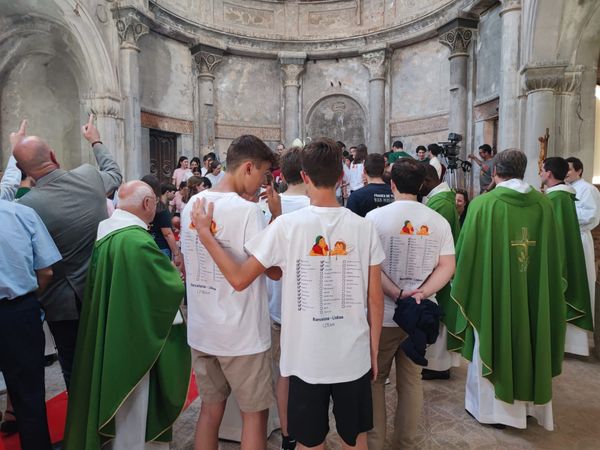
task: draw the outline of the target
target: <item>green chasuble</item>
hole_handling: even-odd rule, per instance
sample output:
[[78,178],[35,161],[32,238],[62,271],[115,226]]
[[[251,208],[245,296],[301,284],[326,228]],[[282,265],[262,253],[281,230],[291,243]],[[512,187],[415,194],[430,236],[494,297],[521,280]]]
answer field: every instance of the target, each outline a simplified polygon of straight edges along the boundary
[[526,194],[504,187],[497,188],[476,198],[469,204],[469,211],[457,242],[457,267],[450,294],[463,313],[452,327],[451,332],[465,342],[461,353],[469,360],[473,360],[474,330],[478,332],[483,374],[493,385],[497,399],[510,403],[515,400],[532,401],[536,404],[545,404],[552,399],[552,377],[560,375],[563,357],[566,325],[565,281],[562,277],[563,272],[557,227],[551,202],[542,194],[533,189]]
[[557,242],[564,257],[564,276],[567,281],[567,289],[565,293],[565,298],[567,305],[567,321],[572,324],[587,331],[593,331],[589,288],[580,231],[575,205],[575,194],[562,190],[554,190],[547,193],[547,197],[552,203],[556,216],[559,238]]
[[186,330],[184,324],[172,325],[184,294],[184,287],[178,272],[165,255],[161,253],[150,234],[139,226],[130,226],[114,231],[96,242],[91,259],[82,307],[71,385],[64,445],[67,450],[89,450],[98,449],[115,435],[114,419],[116,412],[145,374],[149,372],[149,398],[146,435],[146,441],[170,442],[172,425],[184,407],[191,373],[191,356],[186,340]]
[[[460,230],[460,222],[455,203],[455,192],[451,191],[435,193],[427,202],[427,206],[441,215],[449,222],[454,240],[455,244],[458,238]],[[451,300],[450,293],[451,287],[451,283],[449,283],[436,293],[436,300],[444,312],[442,320],[449,330],[450,328],[448,324],[453,324],[456,320],[457,316],[460,316],[460,311],[457,304]],[[447,349],[450,351],[459,351],[462,345],[461,339],[448,332],[447,341]]]

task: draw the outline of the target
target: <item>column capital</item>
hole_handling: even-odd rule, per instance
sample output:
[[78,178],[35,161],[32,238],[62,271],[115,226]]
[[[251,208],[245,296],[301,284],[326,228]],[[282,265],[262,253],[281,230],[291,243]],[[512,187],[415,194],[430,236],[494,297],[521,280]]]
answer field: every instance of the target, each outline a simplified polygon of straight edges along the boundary
[[109,94],[99,94],[91,92],[82,96],[80,102],[83,105],[99,118],[102,117],[121,118],[121,99],[118,98]]
[[300,76],[303,71],[307,55],[303,52],[278,52],[278,58],[281,65],[281,69],[283,73],[283,83],[284,87],[289,86],[300,86]]
[[521,73],[526,94],[536,91],[545,90],[551,90],[557,93],[562,93],[567,94],[577,92],[580,88],[582,75],[584,70],[584,66],[569,66],[567,62],[557,62],[530,64],[525,66],[521,69]]
[[222,62],[224,51],[221,49],[201,45],[197,45],[191,49],[197,68],[199,72],[199,77],[214,78],[214,70],[217,65]]
[[122,49],[130,49],[139,51],[139,47],[137,45],[139,38],[149,32],[149,27],[136,15],[129,14],[125,16],[116,17],[116,26],[119,38],[120,45]]
[[385,79],[387,70],[387,62],[386,55],[387,57],[387,52],[385,48],[381,49],[376,49],[368,51],[362,54],[362,64],[369,70],[370,80]]
[[475,19],[461,18],[457,18],[438,29],[439,38],[439,42],[448,47],[451,51],[449,59],[459,56],[468,56],[468,50],[473,38],[473,33],[477,28],[478,23]]
[[502,5],[502,8],[500,12],[500,16],[504,15],[506,13],[513,11],[520,11],[522,7],[522,1],[520,0],[500,0]]

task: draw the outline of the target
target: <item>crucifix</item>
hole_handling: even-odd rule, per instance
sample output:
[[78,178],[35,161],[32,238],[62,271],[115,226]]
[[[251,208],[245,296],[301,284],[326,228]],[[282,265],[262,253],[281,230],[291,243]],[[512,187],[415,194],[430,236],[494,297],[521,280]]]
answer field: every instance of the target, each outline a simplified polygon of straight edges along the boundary
[[518,240],[511,241],[511,247],[518,247],[519,252],[518,257],[520,272],[526,272],[527,270],[529,260],[528,249],[529,246],[535,246],[537,241],[530,241],[528,237],[528,230],[525,226],[522,229],[522,238],[519,242]]

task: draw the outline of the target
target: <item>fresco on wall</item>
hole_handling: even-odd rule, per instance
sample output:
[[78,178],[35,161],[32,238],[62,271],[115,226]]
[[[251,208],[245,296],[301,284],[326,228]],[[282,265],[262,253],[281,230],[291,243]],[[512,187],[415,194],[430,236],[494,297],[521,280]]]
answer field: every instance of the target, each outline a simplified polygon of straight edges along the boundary
[[348,146],[361,144],[366,142],[365,129],[365,116],[361,107],[356,101],[349,97],[341,95],[333,95],[318,101],[312,109],[307,119],[306,132],[306,137],[312,139],[324,136],[343,142]]

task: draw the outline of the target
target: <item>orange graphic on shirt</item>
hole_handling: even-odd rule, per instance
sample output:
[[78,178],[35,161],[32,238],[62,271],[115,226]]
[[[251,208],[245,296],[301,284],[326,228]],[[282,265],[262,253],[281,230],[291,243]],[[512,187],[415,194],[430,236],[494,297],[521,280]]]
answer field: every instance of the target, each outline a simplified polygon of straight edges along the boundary
[[311,250],[309,254],[309,256],[327,256],[329,253],[329,249],[323,236],[319,235],[318,235],[315,240],[315,244],[313,245]]
[[417,231],[417,235],[428,236],[429,234],[429,229],[427,225],[421,225],[418,232]]
[[330,256],[339,255],[347,255],[347,247],[345,242],[340,240],[341,241],[337,241],[334,245],[334,249],[329,253]]
[[[217,226],[213,219],[212,221],[211,219],[210,231],[214,236],[217,232]],[[196,230],[196,228],[193,222],[194,221],[190,222],[189,229],[194,230]]]
[[412,224],[408,219],[407,222],[406,220],[403,227],[402,227],[400,235],[401,234],[414,234],[414,228]]

